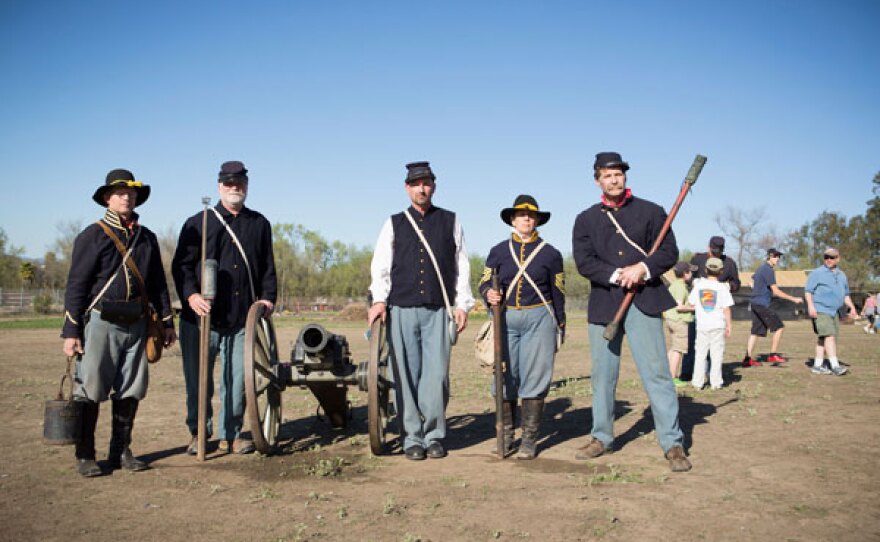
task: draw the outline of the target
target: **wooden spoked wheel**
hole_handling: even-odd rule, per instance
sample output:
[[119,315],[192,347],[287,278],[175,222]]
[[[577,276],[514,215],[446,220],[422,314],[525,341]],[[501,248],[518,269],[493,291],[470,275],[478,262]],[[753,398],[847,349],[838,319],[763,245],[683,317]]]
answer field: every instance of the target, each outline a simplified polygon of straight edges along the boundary
[[245,415],[249,425],[255,447],[260,453],[267,454],[272,452],[277,442],[281,423],[281,394],[285,384],[278,379],[276,368],[279,362],[278,358],[275,331],[265,304],[255,302],[249,309],[245,326],[244,351],[244,371],[246,410]]
[[386,445],[386,430],[390,422],[391,415],[390,407],[393,396],[393,381],[389,358],[389,351],[385,323],[378,318],[371,324],[367,380],[368,402],[368,422],[371,452],[376,455],[384,453]]

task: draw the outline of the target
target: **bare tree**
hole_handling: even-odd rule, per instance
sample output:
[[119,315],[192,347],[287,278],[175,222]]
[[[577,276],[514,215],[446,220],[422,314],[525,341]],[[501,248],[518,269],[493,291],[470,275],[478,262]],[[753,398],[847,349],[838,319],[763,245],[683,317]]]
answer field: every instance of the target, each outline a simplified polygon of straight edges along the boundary
[[[761,207],[748,210],[744,210],[731,206],[727,206],[722,210],[714,215],[715,223],[736,248],[737,260],[741,269],[750,269],[756,261],[760,259],[761,243],[765,241],[762,227],[767,218],[766,209]],[[770,232],[773,237],[777,237],[774,233]]]
[[75,239],[83,229],[83,224],[82,220],[70,220],[56,223],[56,230],[58,234],[53,245],[52,250],[58,257],[60,261],[65,262],[67,267],[69,268],[71,258]]
[[162,263],[171,298],[173,304],[178,301],[176,290],[171,273],[171,264],[176,248],[178,239],[173,226],[169,226],[164,229],[156,232],[157,240],[159,245]]

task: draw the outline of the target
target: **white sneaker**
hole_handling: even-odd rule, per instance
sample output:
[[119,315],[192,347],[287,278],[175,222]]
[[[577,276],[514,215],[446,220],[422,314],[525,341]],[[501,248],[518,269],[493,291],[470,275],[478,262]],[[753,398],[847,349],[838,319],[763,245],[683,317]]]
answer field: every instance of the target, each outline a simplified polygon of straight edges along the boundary
[[833,372],[823,365],[819,366],[813,366],[810,371],[814,374],[819,375],[829,375]]
[[842,365],[838,365],[840,366],[834,367],[829,372],[835,376],[842,376],[848,373],[848,369]]

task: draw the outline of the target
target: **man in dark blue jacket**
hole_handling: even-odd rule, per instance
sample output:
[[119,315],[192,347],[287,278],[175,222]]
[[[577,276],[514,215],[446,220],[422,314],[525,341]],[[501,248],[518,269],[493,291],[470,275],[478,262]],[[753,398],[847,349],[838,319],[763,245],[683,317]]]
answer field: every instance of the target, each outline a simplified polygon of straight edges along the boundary
[[[137,471],[145,470],[148,466],[133,455],[130,449],[133,426],[140,400],[146,396],[148,384],[148,366],[145,354],[147,323],[145,301],[153,306],[165,323],[165,347],[176,341],[169,296],[157,239],[154,233],[140,224],[135,208],[147,201],[151,189],[126,169],[114,169],[108,173],[105,184],[97,189],[92,199],[107,210],[101,220],[86,227],[75,239],[65,297],[65,312],[62,332],[64,353],[68,356],[82,355],[77,364],[74,398],[81,404],[81,433],[75,452],[78,473],[86,477],[100,476],[103,472],[96,461],[95,430],[101,402],[112,399],[112,430],[108,458],[111,467]],[[125,256],[117,247],[117,242],[124,246]]]
[[[218,189],[220,200],[207,216],[206,258],[217,260],[216,297],[210,302],[202,297],[200,269],[202,228],[203,217],[201,212],[190,217],[183,226],[172,264],[172,273],[181,303],[180,339],[187,396],[187,426],[192,436],[186,451],[191,455],[197,454],[196,437],[198,429],[199,317],[211,314],[208,374],[212,376],[215,357],[221,357],[219,444],[220,451],[243,454],[255,451],[252,441],[241,436],[245,409],[244,392],[244,327],[250,305],[255,302],[263,303],[271,313],[276,300],[277,283],[273,252],[271,224],[263,215],[245,206],[249,183],[245,165],[237,160],[223,163],[218,176]],[[213,379],[208,384],[207,436],[212,436],[212,409]]]
[[[613,443],[614,404],[623,334],[627,335],[631,351],[651,404],[658,440],[673,471],[688,471],[691,467],[682,447],[683,436],[678,423],[678,399],[668,366],[661,314],[675,303],[660,277],[677,262],[679,252],[671,229],[655,253],[646,255],[658,237],[666,218],[666,212],[656,204],[633,196],[626,184],[629,166],[616,151],[597,154],[594,169],[596,184],[602,191],[601,201],[582,212],[576,219],[573,231],[573,255],[580,273],[592,282],[588,305],[588,323],[592,362],[593,424],[589,441],[576,456],[580,460],[598,457],[610,449]],[[637,293],[622,323],[623,332],[607,342],[602,335],[606,324],[611,322],[626,293],[631,288]]]

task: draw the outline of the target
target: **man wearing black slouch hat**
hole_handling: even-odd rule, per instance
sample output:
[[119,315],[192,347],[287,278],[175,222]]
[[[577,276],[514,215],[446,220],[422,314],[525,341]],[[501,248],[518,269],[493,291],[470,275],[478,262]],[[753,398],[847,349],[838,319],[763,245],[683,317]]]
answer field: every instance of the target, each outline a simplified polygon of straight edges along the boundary
[[148,365],[145,354],[147,328],[146,305],[151,303],[165,323],[165,346],[170,346],[176,340],[169,297],[157,239],[154,233],[140,224],[135,208],[147,201],[151,190],[126,169],[115,169],[108,174],[104,185],[97,189],[91,199],[107,209],[102,219],[84,229],[75,239],[65,297],[65,310],[62,334],[64,354],[68,356],[83,354],[77,365],[74,399],[82,403],[81,433],[75,452],[78,473],[86,477],[100,476],[102,471],[96,460],[94,435],[101,402],[112,399],[112,430],[108,458],[111,467],[137,471],[146,469],[148,465],[134,457],[130,449],[133,426],[139,403],[146,395],[148,384]]

